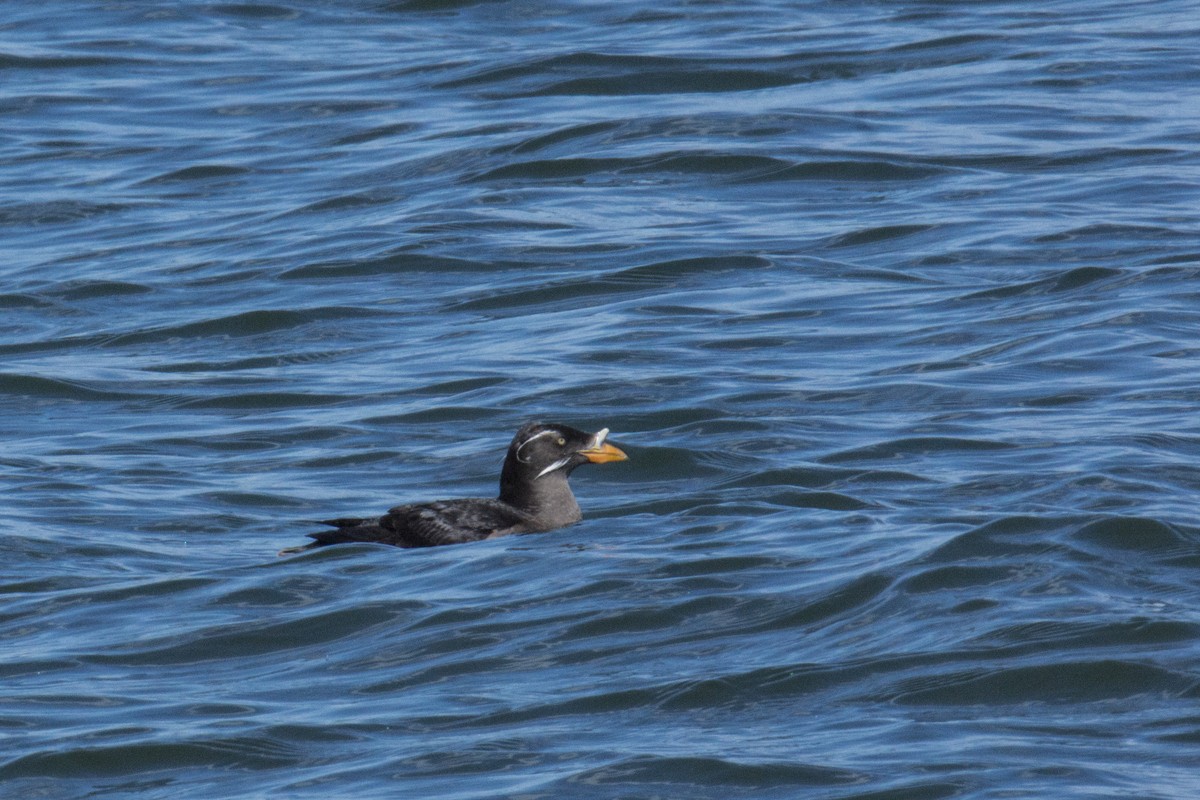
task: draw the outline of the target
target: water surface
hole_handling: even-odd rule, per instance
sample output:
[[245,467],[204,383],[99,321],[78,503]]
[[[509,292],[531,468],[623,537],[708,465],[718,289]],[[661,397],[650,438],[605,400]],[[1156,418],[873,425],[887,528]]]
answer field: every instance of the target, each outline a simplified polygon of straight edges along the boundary
[[[1200,294],[1200,114],[1193,3],[861,3],[553,4],[419,1],[8,5],[0,13],[0,229],[6,257],[0,265],[0,640],[0,793],[10,797],[881,798],[1193,798],[1200,756],[1200,527],[1196,526]],[[372,513],[404,501],[491,493],[512,431],[537,418],[611,430],[632,460],[575,474],[585,522],[555,533],[420,551],[351,545],[277,559],[321,518]]]

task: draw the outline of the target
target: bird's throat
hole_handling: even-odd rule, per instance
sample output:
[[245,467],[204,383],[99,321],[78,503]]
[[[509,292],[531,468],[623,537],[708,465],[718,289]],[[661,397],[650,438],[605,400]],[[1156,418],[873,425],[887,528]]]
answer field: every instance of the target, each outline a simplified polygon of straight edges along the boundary
[[511,485],[502,485],[499,499],[529,515],[538,529],[547,530],[571,524],[582,519],[581,511],[565,475],[560,473],[551,473],[531,482],[516,482]]

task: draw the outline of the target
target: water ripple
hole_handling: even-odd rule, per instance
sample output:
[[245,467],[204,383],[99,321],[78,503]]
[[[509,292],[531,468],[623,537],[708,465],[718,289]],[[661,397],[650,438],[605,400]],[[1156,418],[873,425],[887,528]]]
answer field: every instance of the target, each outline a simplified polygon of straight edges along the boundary
[[[7,256],[0,296],[0,487],[0,618],[4,792],[17,797],[625,797],[907,798],[1023,796],[1193,798],[1197,733],[1197,454],[1197,125],[1194,9],[1185,3],[826,4],[534,5],[466,0],[86,6],[87,26],[61,25],[80,9],[53,3],[4,6],[0,70],[8,74],[0,213]],[[511,433],[531,418],[610,428],[631,460],[572,477],[585,520],[560,531],[422,551],[356,544],[277,559],[321,518],[378,513],[398,502],[493,493]]]

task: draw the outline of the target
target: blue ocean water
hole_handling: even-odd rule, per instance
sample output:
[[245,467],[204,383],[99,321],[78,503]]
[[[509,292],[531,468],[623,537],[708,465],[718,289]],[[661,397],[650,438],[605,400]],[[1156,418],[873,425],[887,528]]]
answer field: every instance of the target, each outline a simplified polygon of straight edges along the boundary
[[[930,2],[586,4],[455,0],[253,3],[51,2],[0,6],[0,795],[17,798],[837,798],[1195,798],[1200,764],[1200,345],[1200,16],[1192,2]],[[323,517],[374,514],[402,501],[493,494],[507,440],[530,418],[610,429],[631,460],[575,474],[584,522],[552,533],[419,551],[354,544],[278,559]]]

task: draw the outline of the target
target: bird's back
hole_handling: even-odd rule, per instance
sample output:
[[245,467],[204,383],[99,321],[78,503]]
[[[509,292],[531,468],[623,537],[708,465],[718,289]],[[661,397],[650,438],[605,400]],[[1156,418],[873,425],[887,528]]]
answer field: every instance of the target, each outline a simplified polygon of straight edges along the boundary
[[323,523],[332,526],[332,530],[308,534],[314,541],[311,546],[351,542],[373,542],[411,548],[463,543],[485,539],[490,537],[534,530],[527,515],[498,500],[480,497],[396,506],[380,517],[360,519],[354,518],[330,520]]

